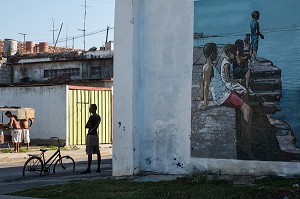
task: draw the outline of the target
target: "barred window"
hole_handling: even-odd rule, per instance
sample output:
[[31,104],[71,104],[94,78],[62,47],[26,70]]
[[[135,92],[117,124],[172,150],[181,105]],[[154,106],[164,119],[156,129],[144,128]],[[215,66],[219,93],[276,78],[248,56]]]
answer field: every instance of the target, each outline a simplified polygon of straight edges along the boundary
[[102,67],[100,66],[98,67],[92,67],[91,70],[91,75],[101,75],[102,73]]
[[80,74],[80,69],[78,68],[68,68],[66,69],[56,69],[44,70],[44,78],[49,78],[61,76],[66,74],[70,74],[70,76],[79,76]]

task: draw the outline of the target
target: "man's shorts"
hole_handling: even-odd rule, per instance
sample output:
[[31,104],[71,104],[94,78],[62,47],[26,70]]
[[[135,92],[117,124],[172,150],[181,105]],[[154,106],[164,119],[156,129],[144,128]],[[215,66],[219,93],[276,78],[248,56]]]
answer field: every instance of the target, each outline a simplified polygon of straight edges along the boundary
[[100,153],[99,146],[99,140],[98,135],[87,135],[86,140],[86,152],[88,155],[91,154],[95,154]]
[[232,92],[226,100],[222,105],[225,106],[232,107],[238,109],[240,109],[242,106],[244,102],[236,93]]
[[12,131],[11,129],[12,142],[15,143],[21,143],[22,141],[22,129],[13,129]]
[[258,50],[258,43],[259,39],[257,38],[258,39],[254,38],[256,39],[251,39],[251,47],[250,45],[251,50],[256,51]]
[[30,143],[30,138],[29,129],[22,129],[22,141],[23,139],[25,144]]

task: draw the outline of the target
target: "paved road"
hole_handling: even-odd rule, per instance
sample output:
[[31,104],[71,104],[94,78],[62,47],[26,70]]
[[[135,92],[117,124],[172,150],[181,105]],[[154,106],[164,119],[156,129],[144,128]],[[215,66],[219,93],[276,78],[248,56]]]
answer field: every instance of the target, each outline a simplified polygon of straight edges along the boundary
[[[90,180],[113,176],[112,175],[112,162],[111,158],[112,152],[112,148],[105,145],[101,145],[101,154],[102,158],[101,167],[102,173],[96,173],[97,162],[96,161],[96,155],[93,155],[92,169],[92,174],[79,174],[86,169],[87,159],[84,146],[79,146],[78,150],[61,151],[63,155],[70,155],[75,161],[75,172],[68,174],[53,174],[51,169],[51,173],[47,175],[28,177],[23,177],[22,174],[23,170],[23,166],[28,157],[27,153],[0,153],[0,195],[0,199],[6,198],[11,199],[7,196],[1,194],[5,194],[24,190],[38,187],[59,184],[77,180]],[[50,156],[53,152],[51,151],[46,153]],[[34,155],[39,153],[38,151],[33,153]]]
[[107,177],[112,175],[112,162],[110,158],[102,159],[102,166],[101,164],[102,173],[97,173],[95,172],[97,164],[95,160],[92,163],[92,174],[79,174],[86,169],[86,160],[78,161],[76,163],[75,173],[65,174],[55,174],[51,173],[48,175],[24,177],[23,178],[22,173],[23,165],[14,166],[10,165],[0,166],[0,194],[4,194],[28,189],[56,184],[65,183],[70,181],[79,180],[84,180],[88,179],[90,180],[102,178]]

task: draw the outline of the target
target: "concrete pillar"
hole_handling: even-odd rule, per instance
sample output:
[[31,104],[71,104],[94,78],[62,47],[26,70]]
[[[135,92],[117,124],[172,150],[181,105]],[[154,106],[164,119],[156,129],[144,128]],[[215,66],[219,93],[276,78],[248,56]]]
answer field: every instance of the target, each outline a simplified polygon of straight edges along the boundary
[[193,20],[194,0],[174,0],[170,1],[164,0],[116,0],[115,19],[115,43],[114,66],[114,125],[113,176],[130,175],[143,171],[157,172],[173,174],[186,173],[186,167],[190,158],[191,109],[191,86],[193,51]]

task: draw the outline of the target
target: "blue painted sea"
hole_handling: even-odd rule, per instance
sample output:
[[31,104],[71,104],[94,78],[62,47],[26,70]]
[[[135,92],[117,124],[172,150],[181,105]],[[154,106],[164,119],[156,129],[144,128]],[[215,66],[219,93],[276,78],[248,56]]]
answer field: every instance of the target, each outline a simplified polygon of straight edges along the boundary
[[[300,58],[300,12],[297,11],[297,7],[300,6],[300,2],[295,0],[288,1],[289,3],[279,0],[268,0],[264,1],[254,0],[236,3],[235,1],[231,0],[221,3],[216,0],[200,0],[195,3],[195,28],[194,32],[202,32],[205,34],[212,34],[223,35],[223,37],[217,37],[195,40],[194,43],[195,46],[202,45],[209,42],[220,44],[234,43],[235,39],[244,39],[245,33],[249,32],[249,25],[251,18],[251,13],[254,9],[258,9],[261,13],[260,25],[261,31],[265,36],[265,40],[260,40],[259,45],[258,56],[271,60],[273,64],[281,69],[282,75],[283,96],[280,102],[281,111],[275,114],[274,117],[281,119],[289,123],[297,138],[297,146],[300,147]],[[270,9],[270,2],[272,6]]]

